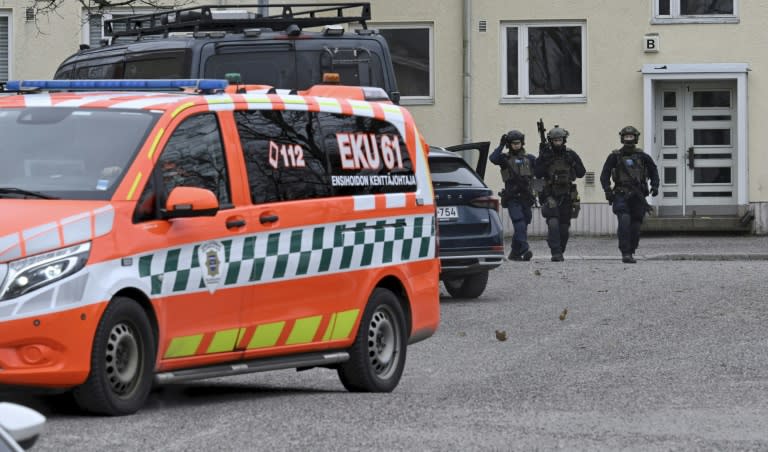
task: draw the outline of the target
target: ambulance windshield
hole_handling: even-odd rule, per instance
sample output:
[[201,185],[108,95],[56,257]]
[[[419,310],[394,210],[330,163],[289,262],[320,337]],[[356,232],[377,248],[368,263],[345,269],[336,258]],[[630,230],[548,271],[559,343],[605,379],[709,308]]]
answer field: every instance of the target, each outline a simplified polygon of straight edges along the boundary
[[91,109],[56,107],[30,107],[23,109],[0,109],[0,187],[10,187],[16,189],[0,193],[0,198],[27,197],[22,191],[33,192],[54,198],[94,200],[108,200],[160,114],[134,110]]

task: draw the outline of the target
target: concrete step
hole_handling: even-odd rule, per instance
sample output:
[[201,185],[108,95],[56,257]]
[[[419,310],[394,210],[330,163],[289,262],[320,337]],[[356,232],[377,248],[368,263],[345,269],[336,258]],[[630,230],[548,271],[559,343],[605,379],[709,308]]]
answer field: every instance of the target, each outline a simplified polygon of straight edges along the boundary
[[694,217],[688,216],[667,216],[663,217],[653,216],[649,216],[644,219],[641,230],[648,232],[737,232],[750,233],[752,230],[752,217],[743,217],[732,215],[734,216],[698,216]]

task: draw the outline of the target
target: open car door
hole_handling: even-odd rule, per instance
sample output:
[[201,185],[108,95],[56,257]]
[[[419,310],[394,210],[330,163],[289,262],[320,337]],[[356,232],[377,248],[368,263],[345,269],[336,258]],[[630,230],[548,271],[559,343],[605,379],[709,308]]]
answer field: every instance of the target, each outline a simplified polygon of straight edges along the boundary
[[457,145],[443,148],[449,151],[459,153],[462,157],[470,166],[474,168],[476,173],[484,180],[484,177],[488,160],[489,152],[490,142],[486,141],[487,142],[480,142]]

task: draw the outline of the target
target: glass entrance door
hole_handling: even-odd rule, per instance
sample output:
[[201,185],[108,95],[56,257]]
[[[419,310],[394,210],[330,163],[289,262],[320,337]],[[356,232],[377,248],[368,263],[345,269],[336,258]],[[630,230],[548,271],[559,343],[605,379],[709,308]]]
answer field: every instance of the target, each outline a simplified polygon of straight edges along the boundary
[[660,84],[657,93],[656,135],[654,156],[658,164],[661,180],[659,215],[680,215],[691,216],[735,214],[737,210],[736,191],[736,125],[735,84],[731,82],[677,82]]

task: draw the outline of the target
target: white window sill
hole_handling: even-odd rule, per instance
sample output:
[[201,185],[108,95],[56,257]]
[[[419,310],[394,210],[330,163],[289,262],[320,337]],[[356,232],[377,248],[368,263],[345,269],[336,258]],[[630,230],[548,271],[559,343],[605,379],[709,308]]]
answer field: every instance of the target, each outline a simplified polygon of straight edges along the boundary
[[651,19],[650,24],[655,25],[680,24],[738,24],[741,20],[737,17],[686,17],[664,18],[656,17]]
[[428,97],[401,97],[399,103],[401,105],[434,105],[435,103],[434,98]]
[[532,98],[520,98],[502,97],[499,101],[500,104],[578,104],[587,102],[586,96],[582,97],[554,97]]

